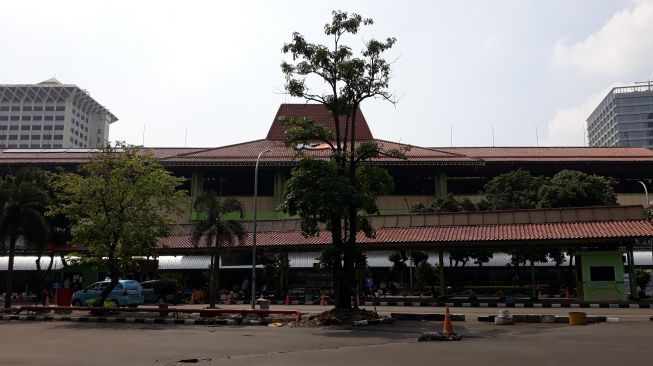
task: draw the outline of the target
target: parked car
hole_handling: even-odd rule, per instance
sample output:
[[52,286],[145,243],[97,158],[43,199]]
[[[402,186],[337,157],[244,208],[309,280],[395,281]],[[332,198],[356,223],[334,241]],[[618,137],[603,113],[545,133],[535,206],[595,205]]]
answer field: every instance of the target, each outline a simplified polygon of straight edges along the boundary
[[[159,297],[155,290],[155,289],[160,282],[159,280],[142,281],[141,286],[143,287],[144,301],[146,303],[159,303]],[[182,303],[185,297],[182,291],[177,289],[165,295],[164,302],[171,304],[178,304]]]
[[[107,301],[113,302],[116,306],[130,306],[135,307],[144,303],[143,294],[143,289],[139,282],[134,280],[119,280],[115,287],[111,292],[107,298]],[[110,281],[101,281],[96,283],[83,290],[75,292],[72,297],[72,306],[87,306],[87,300],[101,297],[101,293],[110,283]]]

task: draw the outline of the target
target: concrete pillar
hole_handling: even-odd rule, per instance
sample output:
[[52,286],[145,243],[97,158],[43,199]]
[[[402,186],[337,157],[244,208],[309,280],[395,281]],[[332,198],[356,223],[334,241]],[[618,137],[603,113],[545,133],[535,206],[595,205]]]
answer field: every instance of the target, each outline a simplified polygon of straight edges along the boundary
[[433,175],[434,185],[434,195],[436,199],[441,198],[445,198],[448,193],[447,187],[446,172],[437,172]]
[[637,292],[634,263],[634,255],[632,246],[628,246],[627,249],[628,270],[629,276],[629,285],[630,289],[631,297],[637,298],[638,294]]

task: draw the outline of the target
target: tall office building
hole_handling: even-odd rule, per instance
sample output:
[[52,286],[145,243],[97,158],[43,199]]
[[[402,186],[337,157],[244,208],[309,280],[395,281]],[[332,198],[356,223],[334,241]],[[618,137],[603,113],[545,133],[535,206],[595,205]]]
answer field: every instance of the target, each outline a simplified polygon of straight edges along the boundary
[[653,148],[653,82],[646,83],[648,84],[613,88],[587,119],[589,146],[606,147],[614,146],[623,147],[640,147]]
[[52,78],[37,84],[0,84],[0,148],[96,148],[108,141],[110,124],[117,121],[117,117],[91,97],[89,93],[75,85],[69,84],[63,84]]

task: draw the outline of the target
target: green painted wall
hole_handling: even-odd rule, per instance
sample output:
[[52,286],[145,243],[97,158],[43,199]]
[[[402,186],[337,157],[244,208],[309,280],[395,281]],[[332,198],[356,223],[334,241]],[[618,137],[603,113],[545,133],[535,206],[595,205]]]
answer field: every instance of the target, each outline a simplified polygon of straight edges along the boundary
[[[617,251],[605,252],[600,252],[583,252],[578,254],[581,258],[580,262],[581,266],[582,292],[584,301],[624,301],[626,297],[624,290],[624,269],[622,261],[622,253]],[[595,266],[613,266],[615,275],[615,281],[592,281],[590,275],[590,267]]]

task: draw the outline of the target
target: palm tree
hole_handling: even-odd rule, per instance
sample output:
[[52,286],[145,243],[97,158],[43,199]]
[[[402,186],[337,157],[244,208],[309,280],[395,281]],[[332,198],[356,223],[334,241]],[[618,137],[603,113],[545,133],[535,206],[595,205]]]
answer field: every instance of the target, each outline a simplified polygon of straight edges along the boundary
[[43,247],[47,241],[49,233],[49,225],[43,213],[49,201],[47,186],[48,182],[47,174],[39,169],[21,169],[15,176],[8,176],[0,180],[0,235],[2,242],[3,254],[7,253],[9,257],[5,291],[7,295],[5,301],[4,309],[9,309],[11,305],[11,298],[13,282],[13,269],[15,252],[18,241],[22,239],[24,249],[31,247]]
[[196,248],[199,245],[204,237],[204,243],[211,252],[210,304],[210,308],[214,308],[216,303],[216,296],[219,290],[219,276],[220,256],[224,248],[231,247],[242,243],[246,235],[245,229],[239,222],[232,220],[225,220],[223,216],[230,213],[239,212],[241,219],[243,216],[243,205],[240,201],[230,198],[223,200],[213,192],[206,192],[202,196],[198,197],[195,203],[195,208],[205,214],[205,218],[194,225],[191,232],[191,241]]

